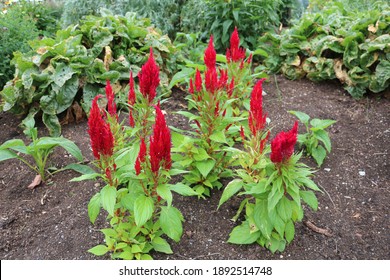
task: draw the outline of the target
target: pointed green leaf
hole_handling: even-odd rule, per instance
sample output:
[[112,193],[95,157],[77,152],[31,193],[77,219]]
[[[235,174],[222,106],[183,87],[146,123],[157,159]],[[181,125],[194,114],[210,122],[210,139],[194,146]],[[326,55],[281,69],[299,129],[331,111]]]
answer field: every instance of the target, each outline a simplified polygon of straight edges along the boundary
[[328,152],[331,152],[331,141],[327,132],[323,130],[318,130],[313,132],[317,139],[318,139],[323,143],[325,147]]
[[170,89],[178,84],[179,84],[185,81],[191,77],[195,72],[195,69],[191,68],[185,68],[175,74],[172,78],[170,83],[169,84],[168,88]]
[[212,141],[214,141],[218,143],[227,143],[226,138],[225,136],[224,131],[218,131],[214,133],[209,137]]
[[98,177],[101,177],[101,174],[97,173],[93,173],[89,174],[85,174],[78,177],[76,177],[70,180],[69,182],[77,182],[85,180],[89,180],[94,179]]
[[116,201],[116,188],[115,188],[111,186],[107,185],[100,191],[101,197],[100,195],[102,207],[112,216],[114,216],[114,212]]
[[310,125],[313,127],[311,129],[314,131],[320,129],[322,130],[326,128],[335,123],[337,122],[335,120],[325,119],[327,120],[313,119],[310,121]]
[[183,217],[180,211],[174,207],[168,207],[163,206],[161,209],[160,217],[159,219],[161,227],[163,231],[166,235],[172,239],[178,243],[180,239],[183,231],[182,225]]
[[286,223],[290,218],[291,220],[292,212],[291,203],[289,199],[283,196],[276,208],[278,214]]
[[243,185],[243,181],[240,179],[235,179],[228,183],[228,184],[225,188],[219,202],[218,207],[218,208],[231,197],[235,194],[241,189]]
[[285,231],[285,235],[287,242],[291,242],[294,239],[295,231],[294,223],[290,220],[286,223]]
[[318,201],[315,195],[312,191],[300,191],[300,195],[304,202],[308,204],[313,210],[317,210],[318,208]]
[[181,195],[186,196],[195,196],[199,194],[196,192],[190,187],[182,183],[177,183],[177,184],[169,186],[170,190],[175,192]]
[[68,165],[61,169],[64,170],[73,170],[81,174],[93,174],[97,172],[89,166],[87,165],[81,164],[77,164],[73,163]]
[[60,146],[63,148],[78,160],[82,162],[83,158],[81,151],[75,143],[65,138],[61,137],[42,137],[37,141],[36,146],[51,146],[49,145],[56,146]]
[[257,227],[265,238],[270,239],[273,227],[268,215],[267,202],[266,200],[260,200],[262,201],[257,201],[253,211],[253,218],[255,223]]
[[90,220],[93,225],[95,221],[99,214],[101,206],[101,195],[100,193],[96,193],[91,199],[88,205],[88,215]]
[[89,252],[95,255],[100,256],[104,255],[105,254],[109,251],[108,247],[107,247],[103,245],[98,245],[88,250],[88,252]]
[[134,213],[135,221],[136,225],[140,227],[146,223],[152,216],[154,209],[154,204],[153,199],[144,195],[141,195],[135,200],[134,205]]
[[326,156],[326,150],[321,146],[317,146],[312,149],[312,155],[315,160],[316,161],[318,166],[321,166]]
[[167,203],[168,207],[171,206],[172,202],[172,194],[170,190],[167,186],[168,185],[159,185],[157,188],[157,194],[163,199],[168,202]]
[[297,117],[303,124],[308,125],[310,118],[310,116],[305,113],[298,111],[287,111],[291,114]]
[[234,244],[251,244],[255,242],[259,238],[261,234],[260,231],[257,231],[252,233],[250,232],[250,228],[248,222],[244,222],[240,225],[235,227],[229,235],[229,237],[228,242]]
[[208,175],[213,168],[214,168],[215,164],[215,160],[211,159],[207,160],[198,162],[195,163],[196,168],[197,168],[204,178],[207,178]]
[[160,237],[155,237],[152,241],[151,243],[155,251],[161,252],[167,254],[171,254],[173,253],[170,246],[167,241]]
[[284,194],[284,190],[282,186],[282,179],[281,177],[277,177],[277,178],[272,186],[271,192],[269,193],[268,198],[268,211],[272,211],[278,203],[283,196]]

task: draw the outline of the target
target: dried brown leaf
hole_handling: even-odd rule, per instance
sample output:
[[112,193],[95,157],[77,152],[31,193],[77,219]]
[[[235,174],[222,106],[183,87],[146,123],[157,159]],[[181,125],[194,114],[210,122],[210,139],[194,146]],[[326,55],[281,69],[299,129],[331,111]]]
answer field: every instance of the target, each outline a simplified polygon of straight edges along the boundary
[[28,187],[27,185],[27,188],[32,189],[33,189],[38,186],[42,183],[42,180],[41,175],[36,175],[34,179]]

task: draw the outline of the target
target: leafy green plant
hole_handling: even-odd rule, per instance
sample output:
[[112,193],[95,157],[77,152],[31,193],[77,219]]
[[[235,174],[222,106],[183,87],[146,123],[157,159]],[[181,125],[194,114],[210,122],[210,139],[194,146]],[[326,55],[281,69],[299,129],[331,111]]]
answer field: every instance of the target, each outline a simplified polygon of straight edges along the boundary
[[71,26],[66,29],[58,31],[55,38],[46,38],[30,42],[32,50],[26,53],[16,52],[13,61],[16,69],[15,78],[7,83],[5,87],[0,93],[2,99],[1,108],[5,111],[10,111],[17,114],[25,114],[32,110],[38,115],[42,113],[42,120],[48,128],[51,135],[59,135],[61,130],[58,115],[67,112],[74,102],[80,102],[84,110],[88,113],[91,102],[95,95],[102,92],[106,80],[111,80],[115,85],[114,90],[118,92],[123,91],[127,84],[129,70],[131,69],[136,77],[142,63],[146,61],[149,48],[154,46],[156,58],[162,69],[160,84],[165,85],[160,91],[160,95],[167,93],[168,77],[176,66],[171,59],[174,48],[167,36],[162,36],[160,32],[150,26],[150,20],[138,20],[133,13],[125,16],[114,16],[107,11],[102,11],[102,17],[88,16],[79,26]]
[[[95,164],[101,173],[85,174],[71,181],[77,181],[96,178],[101,178],[106,184],[100,191],[92,197],[88,205],[88,213],[91,223],[95,222],[102,208],[107,212],[111,227],[101,230],[105,237],[105,245],[101,244],[91,248],[88,252],[100,256],[110,252],[112,259],[152,259],[150,252],[153,250],[168,254],[173,254],[171,248],[164,235],[177,242],[180,240],[183,231],[182,227],[183,217],[179,210],[173,206],[173,192],[185,195],[197,195],[191,188],[180,183],[175,185],[169,184],[170,177],[186,171],[172,169],[171,150],[171,134],[159,105],[156,95],[156,89],[159,83],[158,73],[159,69],[155,63],[151,49],[148,61],[143,65],[139,75],[140,83],[139,90],[135,91],[134,82],[131,75],[128,103],[130,109],[129,122],[130,126],[119,123],[113,89],[108,81],[106,87],[106,102],[99,107],[98,102],[103,96],[97,95],[92,102],[88,123],[92,149],[95,159]],[[146,116],[155,111],[155,116]]]
[[306,133],[298,135],[298,141],[300,145],[305,147],[306,154],[312,156],[320,167],[323,163],[324,159],[326,158],[326,154],[331,152],[331,141],[329,137],[328,133],[325,129],[337,122],[333,120],[321,120],[317,118],[310,120],[310,116],[305,113],[297,111],[290,111],[288,112],[297,117],[305,126],[306,130]]
[[[312,208],[317,211],[318,201],[312,190],[319,191],[318,187],[310,178],[313,172],[305,165],[298,162],[302,154],[294,155],[294,146],[297,140],[298,121],[289,132],[281,132],[272,140],[270,148],[266,143],[271,132],[266,130],[266,115],[262,112],[261,81],[255,87],[252,94],[248,123],[247,127],[241,129],[241,135],[245,149],[237,151],[235,157],[241,167],[236,170],[237,178],[230,182],[224,190],[219,203],[219,207],[236,193],[245,196],[233,220],[237,221],[242,211],[246,214],[243,222],[232,230],[228,242],[235,244],[251,244],[255,242],[264,247],[268,248],[271,252],[284,251],[286,244],[291,242],[295,235],[295,223],[302,220],[303,214],[302,200]],[[266,156],[271,149],[270,157]]]
[[383,91],[390,86],[389,59],[388,55],[390,38],[389,34],[390,30],[389,17],[390,7],[387,2],[379,1],[370,5],[370,9],[360,11],[352,10],[338,2],[333,3],[317,13],[304,15],[300,21],[293,27],[284,31],[280,34],[266,34],[261,40],[262,46],[270,55],[263,61],[271,72],[281,72],[290,79],[298,79],[305,76],[314,81],[337,79],[344,84],[344,88],[355,98],[360,98],[369,90],[376,93]]
[[[45,181],[47,170],[46,168],[49,156],[53,152],[56,147],[62,147],[79,161],[83,160],[82,154],[79,148],[71,141],[62,137],[43,137],[39,138],[38,135],[37,128],[34,127],[35,123],[31,119],[26,125],[27,127],[25,133],[32,141],[28,146],[20,139],[14,139],[4,142],[0,147],[0,161],[11,159],[18,159],[26,165],[40,176],[40,181]],[[20,154],[31,157],[35,164],[32,164]],[[68,167],[63,168],[68,170]],[[69,168],[73,169],[71,165]]]

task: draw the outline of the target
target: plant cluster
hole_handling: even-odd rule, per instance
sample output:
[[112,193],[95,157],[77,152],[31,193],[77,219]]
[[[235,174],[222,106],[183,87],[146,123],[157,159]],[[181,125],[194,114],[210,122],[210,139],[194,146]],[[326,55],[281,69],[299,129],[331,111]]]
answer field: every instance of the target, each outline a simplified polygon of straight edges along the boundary
[[[76,181],[100,177],[106,184],[99,193],[95,194],[91,199],[88,206],[88,214],[93,224],[102,208],[107,211],[111,227],[101,230],[105,236],[105,245],[97,245],[88,251],[98,256],[110,253],[113,259],[151,259],[149,252],[153,250],[169,254],[173,253],[169,244],[165,239],[165,235],[177,242],[181,239],[183,217],[179,210],[172,205],[173,198],[172,191],[185,195],[192,195],[196,194],[192,189],[182,184],[170,185],[169,181],[172,176],[183,171],[172,169],[171,148],[171,132],[167,125],[156,94],[156,90],[159,84],[159,68],[155,62],[151,48],[149,58],[139,72],[139,86],[137,91],[131,72],[129,84],[128,104],[130,111],[128,125],[119,122],[114,92],[108,80],[106,87],[106,97],[99,95],[93,99],[88,122],[92,150],[95,158],[95,164],[101,173],[86,174],[71,181]],[[98,105],[100,99],[105,99],[105,105]]]
[[110,80],[115,84],[114,91],[122,91],[126,84],[122,84],[128,77],[130,68],[136,77],[142,63],[145,62],[149,48],[154,46],[157,56],[157,60],[162,68],[161,83],[167,85],[169,76],[175,66],[173,59],[174,48],[167,36],[162,36],[160,32],[150,26],[150,20],[138,20],[133,13],[125,16],[114,16],[107,11],[103,11],[101,17],[89,16],[79,25],[69,27],[63,30],[58,31],[55,38],[46,38],[30,42],[31,50],[25,53],[15,52],[12,62],[16,69],[15,78],[9,81],[0,93],[2,100],[1,107],[3,111],[10,111],[17,114],[25,114],[30,112],[27,118],[32,118],[38,113],[42,113],[42,119],[52,135],[59,135],[61,130],[58,114],[64,113],[72,115],[72,105],[76,102],[80,102],[84,110],[88,112],[92,100],[97,94],[102,92],[105,81]]
[[355,98],[360,98],[369,90],[376,93],[384,90],[390,86],[390,69],[389,57],[390,29],[390,7],[387,2],[379,1],[370,6],[369,10],[358,11],[349,9],[337,1],[317,13],[305,15],[294,27],[283,31],[280,35],[268,33],[261,40],[269,56],[264,62],[267,68],[274,72],[280,71],[287,77],[291,79],[297,79],[305,76],[314,81],[337,79],[344,84],[344,88]]

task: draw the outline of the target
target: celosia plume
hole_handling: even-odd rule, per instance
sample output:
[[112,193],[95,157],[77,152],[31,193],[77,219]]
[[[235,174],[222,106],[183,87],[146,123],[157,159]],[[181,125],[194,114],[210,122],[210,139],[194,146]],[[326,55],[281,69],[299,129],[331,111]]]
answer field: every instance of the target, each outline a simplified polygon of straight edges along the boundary
[[213,37],[211,34],[210,39],[208,46],[205,51],[204,56],[204,62],[206,66],[208,69],[215,68],[216,66],[216,52],[214,48],[213,41]]
[[159,106],[156,106],[156,114],[155,123],[153,129],[153,134],[150,139],[150,152],[149,150],[150,155],[151,169],[154,173],[158,172],[160,166],[167,170],[171,168],[172,163],[171,158],[171,136],[170,131],[167,125],[163,114]]
[[249,127],[253,135],[256,136],[258,132],[264,129],[266,122],[266,115],[263,115],[262,100],[262,84],[265,79],[260,79],[256,84],[254,87],[252,91],[250,103],[250,108],[248,121],[249,123]]
[[195,88],[197,92],[200,92],[202,89],[202,80],[200,71],[197,69],[196,68],[195,83]]
[[239,47],[240,43],[237,27],[235,27],[230,39],[230,49],[227,49],[226,54],[227,62],[229,63],[233,61],[233,62],[237,62],[242,61],[245,59],[245,49],[241,47]]
[[114,117],[115,115],[116,119],[118,119],[117,110],[115,100],[115,96],[114,94],[109,80],[107,80],[106,83],[105,92],[106,90],[107,105],[107,109],[110,116]]
[[292,155],[294,151],[294,147],[296,143],[297,139],[298,129],[298,122],[296,121],[293,127],[290,131],[286,132],[282,131],[272,140],[271,145],[271,153],[270,158],[272,162],[277,163],[281,163],[287,161]]
[[113,152],[114,144],[114,140],[109,124],[105,121],[103,112],[102,112],[97,103],[98,99],[103,97],[102,95],[98,95],[93,99],[89,117],[88,122],[89,129],[88,132],[90,136],[92,150],[95,158],[100,160],[101,155],[106,156],[112,156]]
[[145,162],[146,153],[147,151],[146,145],[144,139],[142,138],[141,140],[139,153],[135,163],[135,167],[136,175],[139,175],[141,171],[141,163]]
[[158,86],[160,81],[159,74],[159,68],[155,62],[153,55],[153,51],[151,47],[150,49],[150,53],[148,61],[142,66],[141,70],[138,75],[139,79],[139,85],[140,91],[145,98],[148,98],[149,103],[151,103],[155,97],[156,95],[156,89]]

